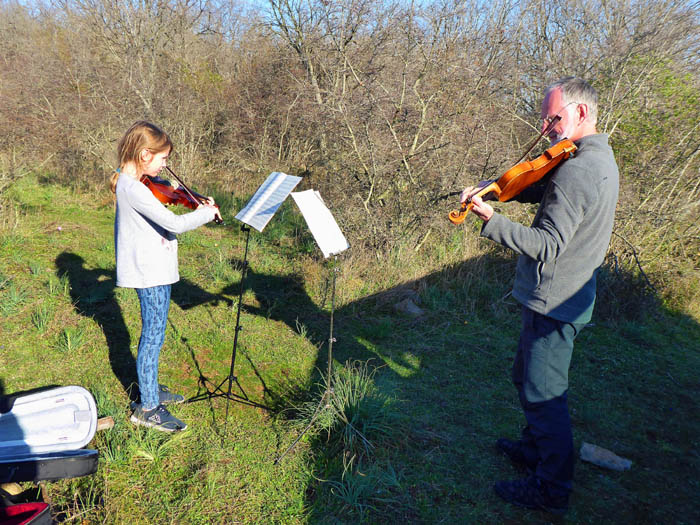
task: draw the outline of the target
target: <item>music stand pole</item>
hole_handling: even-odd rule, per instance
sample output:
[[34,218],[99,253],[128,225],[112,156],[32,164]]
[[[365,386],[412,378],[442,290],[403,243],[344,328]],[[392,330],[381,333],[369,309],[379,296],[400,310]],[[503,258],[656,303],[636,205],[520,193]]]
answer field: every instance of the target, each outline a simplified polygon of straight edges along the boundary
[[326,389],[309,423],[291,445],[273,463],[278,464],[286,454],[292,450],[312,426],[319,414],[322,408],[328,408],[330,399],[334,392],[332,385],[332,353],[333,343],[336,341],[333,335],[335,295],[336,280],[336,276],[338,272],[337,259],[335,255],[334,262],[331,266],[332,275],[331,296],[330,330],[328,342],[328,357],[327,370]]
[[[239,332],[243,329],[240,323],[240,319],[244,288],[244,282],[247,275],[248,265],[247,257],[248,251],[250,232],[250,227],[244,224],[240,229],[246,233],[244,256],[242,263],[241,275],[237,311],[236,322],[230,367],[228,376],[217,385],[212,392],[206,391],[205,393],[199,394],[187,400],[187,402],[193,402],[220,397],[224,397],[228,400],[238,402],[249,406],[253,406],[269,410],[269,407],[250,400],[234,373],[237,353],[237,345]],[[224,431],[225,436],[230,404],[226,404],[226,415]],[[233,382],[239,388],[240,395],[232,392]],[[228,382],[228,386],[226,391],[222,390],[223,385]]]

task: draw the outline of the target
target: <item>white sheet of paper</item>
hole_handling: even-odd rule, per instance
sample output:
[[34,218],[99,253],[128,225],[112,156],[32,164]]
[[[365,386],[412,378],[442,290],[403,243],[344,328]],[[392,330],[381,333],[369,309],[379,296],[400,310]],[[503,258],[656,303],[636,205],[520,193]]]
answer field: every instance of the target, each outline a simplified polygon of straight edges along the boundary
[[333,216],[326,206],[321,197],[319,192],[314,190],[308,190],[301,192],[293,192],[292,196],[300,210],[316,242],[323,253],[324,258],[340,253],[349,248],[349,244],[338,226]]
[[283,202],[294,188],[302,179],[301,177],[292,176],[281,172],[272,172],[258,189],[255,194],[244,208],[237,214],[235,218],[240,221],[251,226],[261,232]]

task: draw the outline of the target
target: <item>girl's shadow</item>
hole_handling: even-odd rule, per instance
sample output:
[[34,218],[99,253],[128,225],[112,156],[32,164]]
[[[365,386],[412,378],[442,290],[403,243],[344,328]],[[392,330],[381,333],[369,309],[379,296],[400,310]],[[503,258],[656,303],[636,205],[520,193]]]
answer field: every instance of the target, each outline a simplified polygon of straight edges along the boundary
[[[116,277],[114,270],[85,268],[85,261],[80,255],[64,251],[55,260],[58,276],[69,280],[71,298],[75,308],[81,315],[95,319],[105,335],[111,368],[124,389],[128,394],[131,401],[137,401],[139,396],[136,369],[136,361],[132,353],[130,336],[114,292]],[[230,305],[231,300],[220,295],[211,294],[184,279],[173,286],[171,298],[181,309],[188,309],[206,303],[216,303],[223,301]],[[180,336],[183,342],[187,344],[187,338]]]
[[84,268],[84,258],[76,254],[63,251],[55,260],[58,276],[69,280],[71,298],[77,312],[96,321],[104,333],[108,347],[109,361],[113,371],[132,401],[136,401],[138,397],[135,359],[130,349],[130,336],[120,308],[114,293],[116,277],[114,270]]

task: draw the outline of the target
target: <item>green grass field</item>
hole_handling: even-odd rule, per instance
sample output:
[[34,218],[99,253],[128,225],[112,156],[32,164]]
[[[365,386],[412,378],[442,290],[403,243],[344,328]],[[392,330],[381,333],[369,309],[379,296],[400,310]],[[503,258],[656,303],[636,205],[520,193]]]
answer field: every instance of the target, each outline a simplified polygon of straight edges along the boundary
[[[324,390],[331,308],[330,274],[296,210],[287,202],[263,233],[251,232],[235,372],[245,395],[269,410],[219,398],[180,405],[172,412],[190,425],[187,431],[170,437],[129,424],[129,397],[134,395],[136,350],[140,329],[139,306],[135,291],[114,288],[113,208],[107,191],[97,194],[59,187],[36,177],[24,177],[2,197],[11,209],[0,233],[0,386],[6,394],[46,385],[83,385],[96,396],[99,416],[113,416],[115,427],[97,433],[90,446],[101,453],[96,475],[44,484],[57,521],[65,523],[228,523],[699,523],[700,425],[698,421],[700,319],[666,308],[660,299],[643,302],[606,292],[600,300],[616,301],[615,309],[599,303],[600,312],[617,311],[617,316],[599,314],[578,339],[571,368],[570,402],[577,450],[584,441],[604,447],[635,462],[628,472],[614,472],[578,460],[570,512],[563,518],[510,507],[499,500],[492,491],[493,482],[522,475],[494,450],[498,436],[517,436],[523,420],[509,374],[519,331],[519,308],[508,295],[514,264],[513,256],[478,239],[473,226],[457,229],[449,245],[378,260],[350,252],[339,259],[334,318],[333,407],[325,408],[297,446],[276,463],[303,430]],[[212,389],[226,379],[231,361],[245,236],[232,216],[238,210],[222,204],[227,226],[208,226],[179,237],[181,282],[174,286],[167,335],[160,362],[160,382],[189,397]],[[416,319],[396,312],[393,305],[408,296],[419,302],[425,313]],[[40,494],[29,482],[23,488]]]

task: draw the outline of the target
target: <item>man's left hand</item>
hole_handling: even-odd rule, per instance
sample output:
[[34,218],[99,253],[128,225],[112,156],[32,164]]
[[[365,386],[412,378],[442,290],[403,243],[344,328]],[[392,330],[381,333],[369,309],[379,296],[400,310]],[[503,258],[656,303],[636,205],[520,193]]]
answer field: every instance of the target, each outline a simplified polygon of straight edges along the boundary
[[471,201],[472,205],[471,211],[475,214],[482,220],[486,222],[492,217],[494,213],[494,209],[489,204],[485,203],[481,197],[475,195]]

